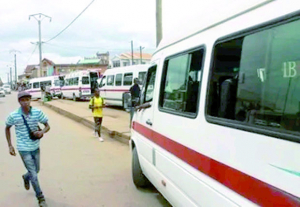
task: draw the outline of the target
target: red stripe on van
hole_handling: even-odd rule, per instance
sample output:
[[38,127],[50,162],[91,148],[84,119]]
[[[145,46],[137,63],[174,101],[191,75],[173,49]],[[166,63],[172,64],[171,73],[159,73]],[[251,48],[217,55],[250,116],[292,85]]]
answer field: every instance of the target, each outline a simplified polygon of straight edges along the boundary
[[103,91],[106,92],[104,91],[113,92],[129,92],[129,90],[123,89],[99,89],[99,91]]
[[283,206],[300,207],[300,200],[299,198],[281,190],[275,187],[228,166],[210,158],[176,142],[136,122],[133,122],[133,129],[158,145],[182,160],[198,170],[221,183],[232,190],[253,202],[259,205],[264,206]]

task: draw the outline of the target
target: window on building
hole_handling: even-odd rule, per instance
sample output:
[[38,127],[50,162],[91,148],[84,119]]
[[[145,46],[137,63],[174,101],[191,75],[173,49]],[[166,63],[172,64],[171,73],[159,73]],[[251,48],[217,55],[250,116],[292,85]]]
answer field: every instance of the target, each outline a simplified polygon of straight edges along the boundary
[[82,77],[82,84],[86,85],[90,84],[90,82],[89,77]]
[[144,82],[146,74],[146,72],[139,72],[138,77],[140,84],[142,85]]
[[114,75],[108,75],[107,78],[107,85],[109,86],[113,86],[114,84]]
[[133,73],[126,73],[124,74],[123,85],[132,85]]
[[128,62],[123,62],[123,66],[129,66],[131,64]]
[[298,94],[300,90],[300,58],[298,49],[300,46],[300,20],[281,25],[225,42],[220,43],[215,46],[213,71],[210,82],[209,101],[207,112],[212,116],[238,121],[248,125],[266,127],[272,129],[287,130],[300,132],[300,99]]
[[204,52],[202,48],[201,50],[194,51],[167,59],[164,64],[164,68],[163,75],[161,91],[160,96],[160,105],[161,109],[176,113],[184,113],[192,115],[197,112],[197,107],[198,101],[200,80],[201,76],[203,55]]
[[119,60],[117,61],[113,61],[113,67],[120,67],[120,61]]
[[116,76],[116,80],[115,85],[117,86],[121,86],[122,84],[122,74],[117,74]]
[[34,90],[35,89],[40,87],[40,83],[38,82],[34,82],[33,85]]

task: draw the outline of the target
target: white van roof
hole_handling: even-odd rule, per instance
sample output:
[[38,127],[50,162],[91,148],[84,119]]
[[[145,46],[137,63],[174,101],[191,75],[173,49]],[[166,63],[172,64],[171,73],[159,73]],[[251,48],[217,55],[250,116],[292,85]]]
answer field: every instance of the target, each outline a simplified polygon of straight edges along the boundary
[[[224,24],[226,24],[232,20],[236,21],[239,16],[243,21],[238,21],[239,22],[243,22],[242,25],[238,24],[228,24],[228,31],[237,29],[249,25],[249,27],[259,24],[278,17],[283,16],[299,9],[300,8],[295,5],[299,5],[299,0],[253,0],[249,1],[235,1],[235,5],[230,5],[222,10],[222,12],[215,12],[204,16],[199,12],[198,16],[193,19],[198,23],[190,24],[194,26],[188,29],[184,29],[176,30],[176,33],[173,33],[169,36],[165,36],[161,41],[155,52],[154,51],[153,56],[160,51],[171,46],[181,42],[192,37]],[[253,11],[257,10],[262,9],[258,11],[259,15],[252,16],[249,18],[248,14]]]

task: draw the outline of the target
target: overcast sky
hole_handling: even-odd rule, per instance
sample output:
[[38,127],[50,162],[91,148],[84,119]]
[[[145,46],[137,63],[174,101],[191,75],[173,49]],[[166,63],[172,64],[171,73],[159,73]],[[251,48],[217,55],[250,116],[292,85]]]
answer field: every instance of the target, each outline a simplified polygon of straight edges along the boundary
[[[96,52],[110,52],[111,56],[125,52],[130,52],[131,48],[131,39],[134,43],[134,51],[139,52],[140,45],[146,48],[143,51],[151,53],[155,50],[156,45],[155,0],[95,0],[91,6],[65,31],[55,39],[42,45],[43,57],[51,60],[55,63],[76,63],[80,58],[95,56]],[[13,59],[13,55],[10,50],[17,50],[21,52],[17,54],[17,62],[18,74],[22,74],[27,64],[38,64],[39,59],[38,46],[35,50],[36,45],[29,43],[38,41],[38,23],[34,18],[28,19],[29,15],[38,13],[42,13],[52,17],[51,23],[47,18],[42,21],[42,41],[46,41],[56,35],[70,23],[92,0],[42,0],[3,0],[0,10],[0,77],[6,82],[10,66],[14,67]],[[169,36],[185,29],[185,28],[199,23],[199,19],[192,18],[195,16],[208,16],[221,11],[229,10],[227,5],[233,5],[233,3],[250,1],[257,2],[265,0],[163,0],[163,36]]]

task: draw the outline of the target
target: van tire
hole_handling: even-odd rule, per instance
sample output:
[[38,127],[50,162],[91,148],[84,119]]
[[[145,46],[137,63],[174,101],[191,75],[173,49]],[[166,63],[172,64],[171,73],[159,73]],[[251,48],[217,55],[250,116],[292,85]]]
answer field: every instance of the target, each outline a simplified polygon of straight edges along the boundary
[[132,151],[132,177],[134,185],[138,188],[144,188],[150,186],[150,182],[143,173],[140,165],[137,150],[135,146]]

